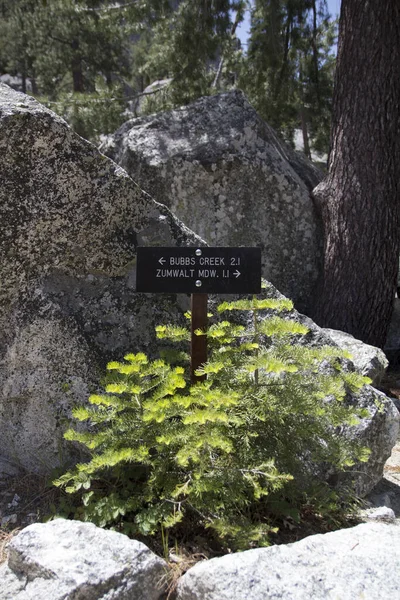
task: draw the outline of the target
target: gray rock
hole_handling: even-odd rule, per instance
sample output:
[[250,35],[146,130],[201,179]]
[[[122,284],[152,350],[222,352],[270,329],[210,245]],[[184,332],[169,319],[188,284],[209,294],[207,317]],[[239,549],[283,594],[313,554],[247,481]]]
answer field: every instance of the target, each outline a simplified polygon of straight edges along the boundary
[[[359,497],[365,497],[382,478],[384,465],[391,453],[392,448],[396,444],[399,428],[398,410],[395,403],[383,393],[370,386],[366,386],[357,401],[358,405],[368,409],[369,417],[353,428],[344,427],[343,431],[344,435],[357,438],[361,444],[371,450],[368,462],[355,465],[350,471],[353,475],[341,474],[337,480],[341,481],[347,477],[353,477],[352,482],[353,489]],[[372,386],[379,385],[389,363],[383,351],[378,348],[368,345],[348,334],[340,331],[325,328],[321,331],[330,339],[330,343],[350,352],[354,368],[363,375],[372,379]]]
[[400,399],[398,398],[391,397],[391,399],[394,404],[399,412],[400,412]]
[[[0,83],[5,84],[9,86],[17,91],[22,91],[23,87],[23,81],[21,75],[12,75],[7,73],[0,76]],[[32,81],[28,78],[25,83],[26,83],[26,89],[28,92],[32,92]]]
[[15,525],[17,523],[18,519],[18,518],[17,514],[13,513],[13,514],[3,516],[1,519],[0,524],[1,522],[1,527],[7,528],[11,525]]
[[387,369],[389,362],[384,352],[379,348],[367,344],[355,338],[350,334],[337,330],[319,327],[312,319],[303,314],[293,311],[294,318],[309,328],[310,332],[306,339],[306,343],[315,346],[328,345],[335,346],[350,353],[352,357],[351,362],[353,366],[354,370],[365,376],[370,378],[373,386],[378,386]]
[[368,503],[372,508],[376,508],[385,507],[392,508],[391,503],[392,505],[391,496],[387,493],[376,493],[375,494],[373,490],[367,497]]
[[384,374],[389,364],[385,354],[381,349],[364,343],[350,334],[340,331],[326,328],[324,330],[329,337],[343,350],[348,350],[352,356],[352,361],[356,369],[365,376],[369,377],[372,381],[372,385],[379,385]]
[[[370,454],[367,462],[354,464],[347,472],[339,473],[327,471],[319,475],[328,479],[334,485],[344,484],[350,486],[358,497],[365,497],[378,483],[382,478],[384,465],[396,443],[399,430],[400,419],[398,410],[390,398],[370,385],[365,385],[357,396],[350,395],[347,401],[358,407],[367,409],[368,417],[361,419],[359,423],[353,427],[343,426],[339,434],[359,441],[359,445],[370,449]],[[319,347],[326,345],[342,347],[346,350],[350,349],[344,345],[342,336],[330,335],[338,333],[333,330],[321,328],[308,317],[293,309],[288,316],[308,327],[309,333],[298,341],[306,346]],[[344,361],[344,368],[351,371],[358,370],[362,372],[375,352],[379,357],[380,351],[352,338],[351,350],[354,358],[354,363],[350,361]],[[283,298],[282,294],[275,289],[273,285],[268,284],[266,291],[268,297]]]
[[186,298],[178,301],[176,296],[135,294],[136,245],[190,245],[203,243],[162,205],[156,203],[119,167],[99,153],[97,149],[74,133],[62,119],[31,98],[0,85],[0,242],[0,268],[2,284],[0,291],[0,455],[10,463],[35,472],[48,473],[53,467],[80,459],[82,450],[62,439],[71,416],[71,406],[84,401],[97,384],[108,359],[122,357],[125,352],[140,349],[153,354],[157,345],[153,327],[161,322],[183,322]]
[[8,504],[8,508],[13,508],[17,507],[19,503],[21,500],[20,496],[17,495],[19,494],[14,494],[12,501]]
[[0,481],[7,478],[18,475],[19,471],[19,469],[18,464],[14,464],[8,460],[3,457],[0,457]]
[[134,598],[146,600],[158,600],[163,592],[163,578],[166,572],[166,563],[154,554],[143,544],[116,532],[103,530],[91,524],[59,519],[45,524],[35,524],[28,526],[9,543],[7,563],[0,568],[0,576],[2,583],[0,591],[0,600],[36,600],[40,599],[63,600],[71,599],[82,600],[130,600]]
[[400,586],[398,575],[398,566],[400,558],[400,526],[377,523],[371,523],[331,533],[313,536],[292,544],[248,551],[200,563],[188,571],[181,579],[178,585],[177,600],[278,600],[353,600],[358,597],[367,600],[392,600],[399,596]]
[[[151,110],[153,98],[158,101],[160,96],[168,98],[168,86],[172,81],[171,77],[167,79],[156,80],[146,87],[141,94],[128,103],[128,110],[131,114],[126,116],[128,119],[137,117],[144,113],[155,112]],[[150,100],[150,107],[148,106]],[[147,111],[146,108],[149,108]]]
[[365,497],[382,478],[384,465],[391,453],[392,449],[396,442],[399,430],[399,414],[393,402],[381,392],[370,386],[365,386],[361,392],[357,401],[358,406],[366,408],[370,416],[361,420],[359,424],[353,427],[343,427],[342,434],[353,439],[357,439],[361,445],[370,449],[370,454],[367,462],[356,464],[350,468],[348,473],[338,475],[338,482],[346,481],[350,482],[355,493],[359,497]]
[[383,521],[390,522],[395,521],[396,517],[395,513],[394,513],[393,509],[387,506],[382,506],[377,508],[365,511],[365,515],[368,520],[379,521]]
[[[121,358],[127,351],[144,351],[153,356],[159,344],[154,335],[154,325],[167,322],[186,323],[182,313],[189,307],[187,296],[135,294],[135,265],[137,245],[190,245],[203,243],[164,207],[155,202],[134,183],[124,171],[71,131],[64,121],[29,97],[0,86],[0,152],[4,158],[0,164],[0,257],[1,285],[0,293],[0,456],[31,471],[47,473],[55,467],[82,459],[82,448],[63,440],[63,433],[70,423],[72,406],[82,403],[96,386],[108,360]],[[370,417],[343,435],[355,435],[372,450],[369,461],[350,473],[356,492],[363,496],[380,480],[384,463],[396,439],[399,417],[391,401],[371,388],[366,388],[359,402],[368,409]],[[309,319],[293,311],[293,315],[309,326],[310,334],[304,338],[304,344],[317,345],[329,342],[329,337]],[[241,94],[220,96],[222,106],[231,107],[235,118],[239,119],[240,107],[255,115]],[[273,296],[282,296],[271,284],[266,293]],[[290,181],[297,180],[293,170]],[[259,120],[259,128],[267,127]],[[280,155],[275,147],[276,161]]]
[[127,121],[100,149],[119,164],[147,191],[157,200],[168,205],[172,211],[211,245],[244,246],[260,245],[263,250],[263,275],[294,301],[301,310],[310,305],[313,291],[320,265],[322,232],[310,193],[323,176],[309,161],[293,151],[280,141],[276,134],[257,114],[240,90],[201,99],[190,105],[172,111]]

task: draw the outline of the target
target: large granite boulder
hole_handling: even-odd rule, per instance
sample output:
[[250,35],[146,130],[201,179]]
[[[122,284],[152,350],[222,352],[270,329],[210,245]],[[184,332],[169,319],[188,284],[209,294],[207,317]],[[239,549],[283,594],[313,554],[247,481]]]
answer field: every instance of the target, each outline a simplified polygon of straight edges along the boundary
[[400,558],[400,528],[398,524],[371,523],[322,535],[314,535],[292,544],[251,550],[198,563],[181,578],[178,585],[177,600],[275,600],[279,598],[286,600],[353,600],[357,598],[365,600],[390,600],[399,596],[398,566]]
[[123,170],[72,131],[63,120],[31,98],[0,84],[0,259],[1,286],[0,291],[0,456],[31,471],[47,473],[56,466],[76,460],[79,449],[63,440],[63,433],[71,416],[71,406],[84,401],[97,383],[108,359],[139,348],[153,353],[156,345],[154,327],[161,322],[184,321],[183,312],[187,307],[179,304],[175,296],[134,294],[136,245],[194,245],[202,242],[170,213],[167,208],[154,202]]
[[[361,419],[357,425],[351,427],[343,426],[339,434],[358,441],[360,445],[370,449],[370,454],[367,462],[354,464],[347,472],[340,473],[334,472],[329,466],[322,468],[319,476],[328,480],[334,485],[342,485],[349,486],[358,497],[365,497],[382,478],[384,465],[397,441],[400,420],[398,411],[392,400],[371,385],[365,385],[357,395],[349,394],[347,401],[353,405],[367,410],[368,416]],[[350,371],[357,371],[363,375],[372,378],[379,374],[379,378],[386,367],[386,362],[382,351],[366,344],[352,337],[332,329],[321,328],[307,316],[293,309],[287,313],[287,317],[303,324],[309,329],[308,333],[297,340],[297,343],[310,347],[335,346],[350,353],[352,360],[344,360],[344,368]],[[268,283],[263,293],[270,298],[285,298],[272,284]],[[249,321],[248,326],[253,326]]]
[[[330,533],[314,535],[291,544],[251,550],[201,562],[190,569],[178,581],[177,590],[173,597],[180,600],[273,600],[280,598],[287,600],[352,600],[357,597],[366,600],[391,600],[398,597],[399,588],[397,570],[400,557],[400,528],[397,522],[389,524],[374,522]],[[9,545],[7,563],[0,567],[0,600],[35,600],[39,599],[64,600],[129,600],[159,600],[166,597],[165,584],[169,580],[167,564],[154,554],[143,544],[116,532],[102,530],[91,524],[59,520],[50,523],[31,525],[18,534]]]
[[[64,121],[29,97],[0,86],[0,151],[4,158],[0,164],[0,225],[1,285],[0,294],[0,458],[35,472],[47,473],[54,468],[81,458],[82,449],[63,439],[63,433],[69,424],[72,406],[84,402],[90,392],[95,390],[107,360],[120,358],[128,351],[144,351],[151,355],[156,353],[158,345],[154,332],[155,325],[168,322],[183,323],[189,299],[184,296],[135,293],[135,262],[137,245],[191,245],[203,243],[162,205],[155,202],[122,170],[90,144],[72,132]],[[371,447],[370,461],[358,468],[352,477],[356,494],[365,495],[381,477],[383,465],[395,442],[398,425],[398,414],[390,400],[367,386],[358,402],[369,409],[369,417],[346,434],[358,436],[361,444]],[[311,330],[304,343],[313,345],[330,342],[330,338],[310,320],[294,311],[293,315],[307,324]],[[275,297],[282,295],[270,284],[265,294]]]
[[101,146],[101,150],[124,168],[140,186],[157,200],[169,206],[174,213],[211,245],[228,246],[261,246],[263,253],[263,275],[294,301],[300,310],[308,309],[312,302],[312,294],[319,271],[322,248],[322,230],[309,192],[319,183],[322,175],[311,163],[281,142],[273,130],[258,115],[240,90],[201,99],[190,105],[172,111],[128,121]]
[[68,599],[91,600],[109,599],[116,600],[158,600],[164,597],[167,563],[153,553],[142,543],[115,532],[101,529],[92,524],[60,519],[48,523],[31,525],[18,534],[9,545],[7,562],[0,567],[0,600],[64,600]]
[[350,334],[337,330],[325,328],[324,331],[339,347],[351,353],[353,357],[353,362],[357,370],[363,375],[369,377],[372,381],[372,385],[379,386],[389,364],[389,362],[384,352],[379,348],[366,344],[355,338]]

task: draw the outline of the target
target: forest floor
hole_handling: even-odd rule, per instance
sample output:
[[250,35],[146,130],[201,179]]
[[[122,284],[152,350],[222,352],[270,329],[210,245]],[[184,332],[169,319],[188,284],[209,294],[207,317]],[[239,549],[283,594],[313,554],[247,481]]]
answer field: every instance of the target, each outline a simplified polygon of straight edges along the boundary
[[[30,524],[47,520],[50,516],[55,514],[62,500],[63,492],[51,485],[48,478],[30,474],[17,477],[0,478],[0,563],[6,559],[5,547],[8,541],[22,529]],[[363,508],[368,508],[368,499],[376,506],[387,506],[393,510],[397,519],[400,519],[400,435],[385,466],[382,479],[368,497]],[[271,542],[279,544],[293,542],[316,533],[322,533],[339,527],[331,527],[315,518],[315,515],[303,515],[303,524],[299,526],[289,521],[283,523],[279,532]],[[186,556],[191,555],[196,563],[196,554],[200,559],[209,558],[218,554],[208,547],[206,540],[199,540],[199,544],[191,544],[182,550]],[[400,400],[400,371],[388,373],[382,385],[382,389],[389,395]],[[366,511],[361,511],[360,515],[353,516],[344,526],[350,526],[368,520]],[[157,552],[157,547],[151,547]]]

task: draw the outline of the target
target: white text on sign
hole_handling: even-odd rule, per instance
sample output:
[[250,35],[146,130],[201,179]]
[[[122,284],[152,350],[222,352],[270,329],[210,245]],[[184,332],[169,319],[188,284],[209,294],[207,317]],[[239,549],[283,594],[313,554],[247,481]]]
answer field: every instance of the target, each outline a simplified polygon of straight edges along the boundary
[[[225,257],[200,257],[197,258],[199,266],[225,266]],[[196,263],[196,257],[170,257],[169,262],[170,266],[194,266]],[[240,265],[240,258],[231,258],[231,265]],[[163,256],[159,259],[159,263],[164,264],[165,260]]]
[[[191,269],[157,269],[156,278],[169,278],[174,277],[178,278],[209,277],[220,277],[215,269],[201,269],[197,270]],[[229,270],[222,270],[222,277],[229,277]],[[196,271],[198,273],[195,275]]]
[[226,247],[143,247],[138,246],[137,251],[136,288],[138,292],[153,293],[198,293],[202,294],[213,293],[259,293],[261,280],[261,252],[259,248],[249,247],[238,247],[234,248]]

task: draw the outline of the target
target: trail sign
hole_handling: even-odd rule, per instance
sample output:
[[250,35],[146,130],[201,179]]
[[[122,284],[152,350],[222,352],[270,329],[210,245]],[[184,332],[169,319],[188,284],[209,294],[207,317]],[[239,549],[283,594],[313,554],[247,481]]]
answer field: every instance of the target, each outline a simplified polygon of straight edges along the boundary
[[261,293],[261,248],[249,247],[137,247],[137,277],[136,288],[137,292],[170,293],[203,293],[236,294]]

